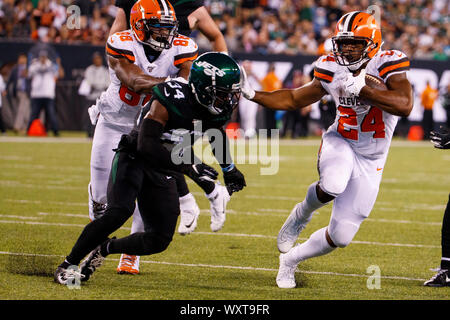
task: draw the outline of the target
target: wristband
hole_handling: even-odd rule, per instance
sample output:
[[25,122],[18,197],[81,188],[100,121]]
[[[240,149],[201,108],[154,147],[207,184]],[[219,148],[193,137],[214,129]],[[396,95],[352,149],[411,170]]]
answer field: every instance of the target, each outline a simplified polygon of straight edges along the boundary
[[234,163],[232,163],[226,167],[222,167],[222,172],[225,173],[229,172],[230,171],[235,168],[235,167]]

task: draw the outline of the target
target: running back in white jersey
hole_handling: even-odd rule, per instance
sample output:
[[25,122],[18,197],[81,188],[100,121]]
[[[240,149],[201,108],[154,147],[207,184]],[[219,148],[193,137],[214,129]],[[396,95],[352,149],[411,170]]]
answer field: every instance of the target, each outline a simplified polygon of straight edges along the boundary
[[[369,158],[381,158],[387,154],[398,119],[398,116],[390,114],[382,110],[377,107],[368,105],[357,97],[353,97],[346,94],[342,87],[343,81],[347,80],[347,74],[350,73],[347,67],[337,64],[333,56],[329,55],[320,57],[315,64],[314,75],[321,83],[324,88],[333,98],[336,104],[337,109],[335,123],[327,130],[337,132],[348,141],[356,153],[360,154]],[[366,67],[366,74],[370,74],[382,79],[385,83],[391,75],[409,70],[409,60],[405,54],[396,50],[389,51],[381,51],[370,60]]]
[[[178,74],[180,64],[186,61],[194,60],[198,55],[198,47],[192,39],[181,35],[174,39],[171,49],[163,50],[157,59],[150,64],[145,54],[143,44],[137,41],[131,29],[126,31],[118,32],[109,37],[106,47],[106,53],[111,56],[117,58],[125,58],[138,66],[148,75],[155,77],[161,77],[174,76]],[[123,126],[133,127],[136,117],[140,111],[140,108],[146,104],[151,98],[151,94],[138,94],[122,84],[116,75],[113,69],[109,68],[111,82],[108,88],[97,103],[98,108],[105,120],[111,123]]]

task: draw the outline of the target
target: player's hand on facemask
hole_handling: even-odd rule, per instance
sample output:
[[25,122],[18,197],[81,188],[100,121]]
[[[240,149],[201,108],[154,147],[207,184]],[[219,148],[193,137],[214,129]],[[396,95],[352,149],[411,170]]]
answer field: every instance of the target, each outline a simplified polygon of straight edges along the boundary
[[253,99],[255,95],[255,91],[248,82],[247,75],[243,67],[242,66],[240,67],[241,73],[241,78],[240,82],[242,95],[247,99],[249,100]]

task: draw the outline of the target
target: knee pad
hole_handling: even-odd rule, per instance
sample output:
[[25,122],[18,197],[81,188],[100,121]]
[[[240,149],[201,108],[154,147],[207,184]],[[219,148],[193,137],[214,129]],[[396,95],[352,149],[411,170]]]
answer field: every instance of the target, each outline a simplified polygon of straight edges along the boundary
[[344,248],[350,244],[357,232],[360,226],[353,223],[354,222],[346,221],[338,221],[332,220],[328,228],[328,233],[331,239],[336,246],[340,248]]
[[340,179],[339,177],[335,176],[329,176],[320,180],[319,184],[321,189],[328,194],[332,196],[336,197],[345,191],[348,181],[345,179]]

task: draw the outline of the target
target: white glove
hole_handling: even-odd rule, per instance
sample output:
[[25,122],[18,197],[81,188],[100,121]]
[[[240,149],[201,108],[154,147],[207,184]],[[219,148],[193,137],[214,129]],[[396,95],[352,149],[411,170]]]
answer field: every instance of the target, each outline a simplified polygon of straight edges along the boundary
[[182,82],[183,83],[188,84],[188,80],[187,80],[184,78],[180,76],[173,78],[170,76],[168,76],[165,80],[165,82],[174,81]]
[[251,100],[253,99],[255,95],[255,91],[250,85],[247,79],[247,76],[245,71],[243,67],[240,67],[241,73],[241,79],[240,81],[241,91],[243,95],[246,99]]
[[359,75],[355,77],[352,73],[348,73],[346,81],[344,83],[344,87],[345,91],[351,95],[358,96],[361,90],[366,84],[365,80],[366,70],[362,68]]

